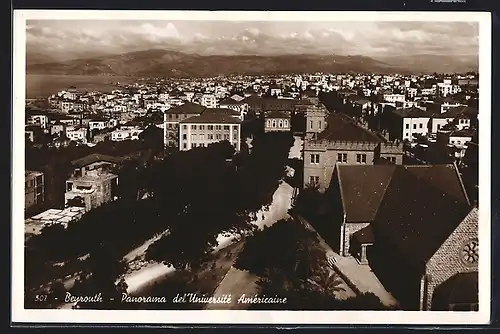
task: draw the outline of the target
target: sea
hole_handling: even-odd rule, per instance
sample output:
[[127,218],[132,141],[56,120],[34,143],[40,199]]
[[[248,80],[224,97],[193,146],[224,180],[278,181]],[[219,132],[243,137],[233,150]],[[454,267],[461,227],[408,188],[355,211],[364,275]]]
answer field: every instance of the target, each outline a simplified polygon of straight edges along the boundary
[[62,90],[67,90],[70,86],[74,86],[78,91],[89,91],[110,92],[113,90],[118,89],[116,83],[125,84],[132,84],[137,82],[138,78],[130,77],[108,76],[61,75],[27,74],[26,77],[26,98],[30,99],[41,98],[45,98]]

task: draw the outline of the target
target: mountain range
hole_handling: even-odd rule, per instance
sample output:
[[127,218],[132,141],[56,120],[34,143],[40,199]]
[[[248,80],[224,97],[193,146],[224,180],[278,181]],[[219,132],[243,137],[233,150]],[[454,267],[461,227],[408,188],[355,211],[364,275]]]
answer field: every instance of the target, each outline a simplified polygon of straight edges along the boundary
[[155,77],[188,77],[245,74],[251,75],[318,72],[338,73],[344,72],[385,74],[390,73],[459,73],[471,71],[478,71],[478,56],[444,56],[432,55],[406,56],[390,56],[377,59],[363,56],[327,55],[309,55],[305,54],[293,55],[260,56],[244,55],[200,55],[160,49],[145,50],[120,54],[90,55],[83,56],[69,52],[62,57],[40,52],[27,52],[27,74],[90,75],[104,74],[122,76]]

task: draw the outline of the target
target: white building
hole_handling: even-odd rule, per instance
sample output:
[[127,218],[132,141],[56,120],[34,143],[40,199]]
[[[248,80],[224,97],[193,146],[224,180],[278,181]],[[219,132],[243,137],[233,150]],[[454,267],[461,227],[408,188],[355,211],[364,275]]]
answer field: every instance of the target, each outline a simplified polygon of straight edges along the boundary
[[200,104],[203,106],[205,106],[207,108],[216,108],[217,106],[217,100],[215,96],[216,95],[208,94],[204,94],[201,98]]
[[219,113],[205,112],[200,115],[188,118],[180,122],[179,135],[179,144],[178,146],[180,150],[189,150],[198,147],[206,147],[210,144],[227,140],[236,149],[234,150],[239,151],[241,147],[241,121],[237,118],[224,113]]
[[405,100],[405,95],[403,94],[384,94],[384,100],[391,103],[400,102],[404,102]]
[[69,126],[67,127],[66,128],[66,137],[71,140],[74,141],[80,141],[84,143],[88,142],[87,141],[87,128],[80,126]]

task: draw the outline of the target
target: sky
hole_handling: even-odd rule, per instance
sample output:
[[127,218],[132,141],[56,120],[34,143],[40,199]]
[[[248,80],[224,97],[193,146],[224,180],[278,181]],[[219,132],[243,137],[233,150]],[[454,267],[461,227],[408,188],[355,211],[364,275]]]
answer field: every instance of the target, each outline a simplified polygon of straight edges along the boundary
[[119,54],[134,51],[153,49],[166,49],[189,53],[229,55],[327,54],[376,56],[404,56],[426,54],[454,56],[467,55],[477,55],[479,42],[477,22],[362,22],[290,22],[250,21],[239,22],[231,21],[179,21],[99,20],[27,20],[27,52],[37,51],[41,52],[62,53],[67,52],[86,53]]

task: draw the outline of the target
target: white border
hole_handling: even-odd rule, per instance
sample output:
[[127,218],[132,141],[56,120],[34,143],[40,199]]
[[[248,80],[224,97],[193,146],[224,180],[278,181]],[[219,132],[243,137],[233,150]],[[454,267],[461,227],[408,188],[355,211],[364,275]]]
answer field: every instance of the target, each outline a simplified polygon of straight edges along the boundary
[[[490,172],[491,135],[491,14],[475,12],[263,12],[208,11],[132,11],[14,10],[13,95],[14,106],[13,115],[13,168],[12,289],[12,322],[55,323],[89,323],[200,324],[361,324],[488,324],[490,319],[491,274],[490,270],[491,254],[490,238],[491,234]],[[480,161],[479,185],[481,200],[479,214],[480,218],[479,231],[480,245],[479,278],[480,284],[479,312],[456,312],[360,311],[117,311],[67,310],[27,310],[23,309],[24,291],[24,243],[23,212],[24,200],[22,186],[24,178],[24,136],[22,130],[24,126],[26,28],[26,19],[57,20],[62,18],[72,20],[100,19],[105,20],[192,20],[261,21],[435,21],[447,22],[454,21],[479,22],[479,26],[480,118],[481,130],[479,134],[481,143],[479,151]]]

